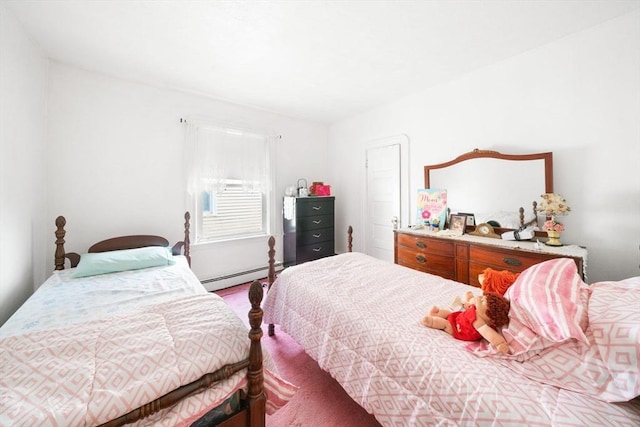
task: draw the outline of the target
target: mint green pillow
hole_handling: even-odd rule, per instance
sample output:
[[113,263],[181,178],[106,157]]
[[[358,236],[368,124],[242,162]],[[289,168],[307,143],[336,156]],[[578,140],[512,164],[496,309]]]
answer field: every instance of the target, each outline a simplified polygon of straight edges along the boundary
[[172,265],[176,262],[173,258],[169,248],[157,246],[95,253],[83,254],[78,265],[72,275],[75,278],[85,277],[123,271],[141,269],[160,266]]

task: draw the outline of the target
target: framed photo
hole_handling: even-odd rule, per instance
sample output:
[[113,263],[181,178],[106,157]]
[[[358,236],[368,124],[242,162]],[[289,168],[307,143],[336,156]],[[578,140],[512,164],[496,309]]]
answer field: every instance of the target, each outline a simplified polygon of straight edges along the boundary
[[465,233],[467,222],[467,216],[459,214],[452,214],[450,220],[450,224],[449,229],[461,235]]
[[469,226],[475,226],[475,217],[473,213],[458,213],[458,215],[462,215],[466,216],[466,225]]

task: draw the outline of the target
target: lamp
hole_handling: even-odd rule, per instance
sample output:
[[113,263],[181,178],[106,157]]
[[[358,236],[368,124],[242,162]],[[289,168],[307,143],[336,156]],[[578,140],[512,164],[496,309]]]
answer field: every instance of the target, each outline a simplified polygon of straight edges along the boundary
[[557,220],[556,217],[562,215],[567,215],[571,209],[566,203],[565,199],[559,194],[555,193],[546,193],[541,195],[543,201],[537,206],[536,210],[545,214],[547,218],[543,226],[543,230],[547,231],[548,239],[546,244],[552,246],[563,246],[559,239],[560,233],[564,231],[564,225]]

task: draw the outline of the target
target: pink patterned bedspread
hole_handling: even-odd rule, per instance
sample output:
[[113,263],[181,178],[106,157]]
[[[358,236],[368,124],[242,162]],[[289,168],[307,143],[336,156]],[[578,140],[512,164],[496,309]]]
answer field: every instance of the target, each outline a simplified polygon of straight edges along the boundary
[[[95,321],[0,338],[0,363],[3,367],[0,382],[0,425],[61,426],[89,426],[106,422],[219,368],[247,357],[249,349],[248,331],[242,322],[216,294],[199,294],[141,308],[128,314],[108,317]],[[137,425],[180,425],[182,420],[199,415],[245,384],[246,371],[242,370],[229,379],[170,408],[141,421]],[[266,383],[287,388],[275,375],[265,368]]]
[[[357,253],[350,253],[330,257],[288,268],[281,273],[269,292],[264,303],[265,322],[277,324],[303,346],[307,353],[338,381],[352,398],[386,426],[470,425],[585,426],[640,426],[640,402],[638,398],[622,403],[609,403],[586,394],[568,390],[558,386],[560,375],[555,375],[552,384],[545,384],[544,378],[530,379],[505,365],[505,360],[495,357],[479,357],[465,348],[468,343],[456,340],[444,332],[424,327],[419,322],[432,305],[447,307],[453,299],[468,290],[479,293],[479,289],[382,261]],[[539,378],[543,368],[570,365],[571,360],[556,360],[546,365],[537,365],[534,376]]]

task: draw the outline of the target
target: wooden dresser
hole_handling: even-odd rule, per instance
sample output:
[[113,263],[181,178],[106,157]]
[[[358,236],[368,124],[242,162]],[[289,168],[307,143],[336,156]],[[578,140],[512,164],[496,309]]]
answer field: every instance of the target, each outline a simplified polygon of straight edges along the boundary
[[334,229],[334,209],[335,197],[329,196],[323,197],[285,197],[283,209],[284,253],[284,267],[289,266],[335,254]]
[[475,286],[480,286],[478,276],[487,268],[498,270],[508,270],[515,273],[520,272],[533,265],[553,258],[566,257],[574,260],[581,275],[585,278],[584,267],[586,263],[587,252],[585,248],[573,245],[560,247],[549,247],[541,243],[542,249],[535,249],[535,242],[513,241],[466,235],[453,237],[440,236],[436,233],[423,230],[402,229],[395,231],[394,257],[396,263],[401,265]]

